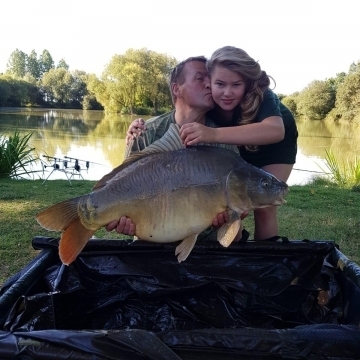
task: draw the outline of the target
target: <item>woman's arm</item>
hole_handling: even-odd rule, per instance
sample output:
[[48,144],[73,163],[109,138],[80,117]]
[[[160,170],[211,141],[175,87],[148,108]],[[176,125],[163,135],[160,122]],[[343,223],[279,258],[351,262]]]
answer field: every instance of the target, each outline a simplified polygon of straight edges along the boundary
[[282,117],[277,116],[271,116],[264,119],[260,122],[240,126],[217,128],[212,128],[196,123],[191,123],[183,125],[180,130],[181,139],[186,146],[196,145],[198,143],[218,143],[236,145],[240,146],[241,145],[264,145],[276,143],[284,139],[285,134],[285,130]]

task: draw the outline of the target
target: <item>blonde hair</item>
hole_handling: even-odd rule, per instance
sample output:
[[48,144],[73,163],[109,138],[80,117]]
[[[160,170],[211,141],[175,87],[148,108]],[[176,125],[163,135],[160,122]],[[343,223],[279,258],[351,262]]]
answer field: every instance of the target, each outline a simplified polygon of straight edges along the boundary
[[266,72],[262,70],[258,62],[253,59],[242,49],[230,46],[225,46],[215,51],[207,63],[208,70],[211,74],[216,66],[221,66],[241,75],[245,82],[245,94],[240,104],[241,112],[241,117],[239,120],[239,125],[242,125],[252,123],[258,113],[260,105],[263,99],[263,94],[270,84],[270,79]]

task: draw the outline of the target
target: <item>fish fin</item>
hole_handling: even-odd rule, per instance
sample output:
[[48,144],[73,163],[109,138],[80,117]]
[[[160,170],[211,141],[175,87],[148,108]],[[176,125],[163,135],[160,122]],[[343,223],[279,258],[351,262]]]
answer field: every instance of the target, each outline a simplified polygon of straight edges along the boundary
[[227,247],[232,243],[236,236],[242,228],[242,223],[239,214],[233,211],[229,211],[229,220],[219,228],[217,236],[217,238],[219,242],[222,246]]
[[95,231],[85,228],[81,222],[80,217],[71,223],[62,234],[59,244],[59,255],[61,260],[63,264],[68,265],[73,262],[85,246],[89,239],[91,238]]
[[238,177],[236,173],[233,168],[229,173],[226,179],[226,186],[225,195],[226,193],[227,206],[232,210],[238,213],[242,213],[253,208],[252,204],[249,197],[247,193],[246,183],[240,183]]
[[101,179],[97,182],[93,188],[94,190],[106,185],[107,182],[126,167],[142,158],[151,154],[162,152],[166,152],[173,151],[185,148],[185,147],[180,137],[179,126],[175,124],[170,124],[170,126],[166,133],[158,140],[153,143],[147,147],[143,150],[132,154],[127,157],[122,164],[115,168]]
[[176,247],[175,251],[175,255],[177,255],[177,258],[179,263],[183,261],[187,258],[194,246],[196,242],[198,235],[199,234],[192,234],[187,237]]
[[79,202],[82,197],[77,197],[56,204],[44,210],[36,215],[36,219],[40,225],[44,228],[48,230],[55,231],[61,231],[65,229],[79,216],[77,211]]

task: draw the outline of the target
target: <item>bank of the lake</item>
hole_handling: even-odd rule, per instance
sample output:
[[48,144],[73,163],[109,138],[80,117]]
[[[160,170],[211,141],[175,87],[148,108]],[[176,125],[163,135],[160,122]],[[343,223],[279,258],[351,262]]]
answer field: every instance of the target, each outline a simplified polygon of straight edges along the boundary
[[[280,234],[291,239],[333,240],[340,246],[340,250],[352,260],[360,264],[360,192],[341,189],[334,185],[321,182],[302,186],[291,186],[287,199],[287,204],[279,207],[279,216]],[[78,180],[73,182],[73,187],[65,180],[57,180],[47,181],[43,186],[41,180],[14,180],[0,179],[0,287],[9,276],[17,272],[37,254],[30,244],[33,237],[38,235],[58,237],[59,233],[46,231],[39,226],[35,219],[35,215],[41,210],[57,202],[89,192],[95,182]],[[117,233],[109,233],[102,229],[95,234],[101,238],[119,238]],[[251,213],[244,221],[245,228],[252,233],[253,229],[253,219]]]

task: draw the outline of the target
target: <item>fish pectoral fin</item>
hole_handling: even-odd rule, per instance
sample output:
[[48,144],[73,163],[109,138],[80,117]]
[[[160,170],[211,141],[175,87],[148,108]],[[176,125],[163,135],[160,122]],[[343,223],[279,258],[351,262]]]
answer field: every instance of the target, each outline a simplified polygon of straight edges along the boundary
[[238,213],[233,211],[229,211],[229,221],[224,224],[220,227],[218,231],[217,238],[219,242],[222,246],[227,247],[234,241],[237,235],[242,229],[242,223],[240,217]]
[[177,255],[177,258],[179,263],[183,261],[187,258],[194,246],[196,242],[198,235],[199,234],[192,234],[187,237],[176,247],[175,251],[175,255]]
[[68,265],[74,261],[79,254],[83,249],[90,238],[91,238],[95,231],[88,229],[84,227],[79,218],[78,218],[69,225],[62,234],[59,244],[59,255],[61,260],[63,264]]

